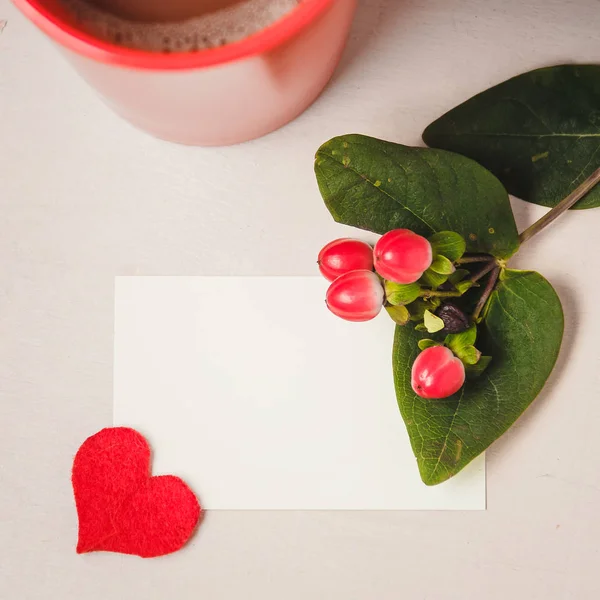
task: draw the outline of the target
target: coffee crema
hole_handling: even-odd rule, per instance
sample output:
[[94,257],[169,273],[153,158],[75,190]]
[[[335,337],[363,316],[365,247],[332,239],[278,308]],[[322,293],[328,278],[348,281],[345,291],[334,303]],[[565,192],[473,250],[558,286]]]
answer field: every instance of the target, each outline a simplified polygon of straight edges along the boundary
[[155,22],[151,23],[136,21],[117,16],[98,7],[87,0],[60,0],[80,29],[97,38],[129,48],[161,53],[184,52],[192,52],[221,46],[242,40],[271,25],[293,10],[303,0],[247,0],[206,14],[181,21]]

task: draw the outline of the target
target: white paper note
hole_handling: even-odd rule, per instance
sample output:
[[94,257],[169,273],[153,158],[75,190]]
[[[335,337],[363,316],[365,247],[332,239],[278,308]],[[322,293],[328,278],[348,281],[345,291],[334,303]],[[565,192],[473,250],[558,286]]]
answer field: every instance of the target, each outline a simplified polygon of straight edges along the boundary
[[451,481],[432,488],[423,485],[395,399],[391,365],[391,352],[394,327],[386,314],[366,324],[347,323],[330,315],[324,303],[327,282],[319,278],[277,277],[120,277],[116,279],[114,399],[114,424],[132,426],[147,436],[154,450],[154,474],[171,473],[184,477],[208,509],[485,509],[485,461],[481,456]]

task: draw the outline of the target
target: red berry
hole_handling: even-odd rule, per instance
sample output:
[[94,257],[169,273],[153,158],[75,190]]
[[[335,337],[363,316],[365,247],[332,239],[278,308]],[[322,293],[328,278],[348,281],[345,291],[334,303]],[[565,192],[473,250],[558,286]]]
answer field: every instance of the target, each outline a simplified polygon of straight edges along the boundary
[[357,270],[345,274],[337,278],[330,286],[327,293],[326,302],[329,309],[336,315],[348,321],[361,322],[370,320],[376,317],[381,310],[384,302],[384,291],[382,283],[376,274],[367,270]]
[[374,265],[376,270],[384,279],[401,284],[408,284],[416,282],[431,265],[432,261],[432,249],[428,240],[407,229],[398,229],[386,233],[377,243],[374,250]]
[[422,351],[415,361],[412,368],[411,383],[414,392],[419,396],[426,399],[440,399],[448,397],[456,393],[463,385],[465,381],[465,369],[463,363],[452,352],[449,348],[442,346],[434,346]]
[[331,242],[324,247],[319,254],[318,261],[319,267],[323,276],[330,281],[334,281],[338,277],[346,273],[357,270],[373,270],[373,250],[369,244],[361,241],[348,238],[342,238]]

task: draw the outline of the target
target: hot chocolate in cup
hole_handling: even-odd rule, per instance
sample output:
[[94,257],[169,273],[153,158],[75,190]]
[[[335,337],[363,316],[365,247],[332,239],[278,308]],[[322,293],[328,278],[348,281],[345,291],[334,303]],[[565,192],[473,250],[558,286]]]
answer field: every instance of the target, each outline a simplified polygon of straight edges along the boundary
[[14,4],[58,45],[75,68],[99,93],[108,106],[135,126],[160,138],[185,144],[206,146],[235,144],[259,137],[277,129],[298,116],[316,99],[332,76],[346,42],[358,0],[223,0],[192,0],[13,0]]

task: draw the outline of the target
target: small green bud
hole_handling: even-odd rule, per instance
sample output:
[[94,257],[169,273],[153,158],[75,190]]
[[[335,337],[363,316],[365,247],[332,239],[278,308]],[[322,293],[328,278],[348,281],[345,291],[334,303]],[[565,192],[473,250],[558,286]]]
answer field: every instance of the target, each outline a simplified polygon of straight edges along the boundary
[[388,313],[394,322],[399,325],[404,326],[410,321],[411,316],[409,311],[406,306],[400,305],[395,306],[387,306],[386,309]]
[[441,331],[444,327],[444,321],[427,309],[424,314],[424,323],[426,330],[430,333],[435,333]]

